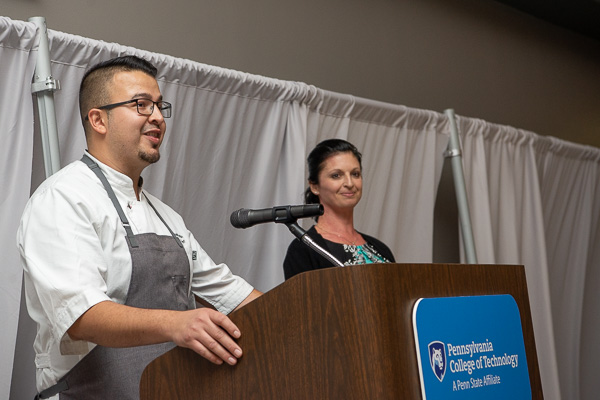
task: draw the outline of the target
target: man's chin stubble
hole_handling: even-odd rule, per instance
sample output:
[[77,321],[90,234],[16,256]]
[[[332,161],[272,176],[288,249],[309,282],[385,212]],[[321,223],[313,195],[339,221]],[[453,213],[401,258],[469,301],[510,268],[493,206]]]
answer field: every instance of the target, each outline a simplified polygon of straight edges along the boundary
[[139,154],[139,158],[144,161],[149,163],[150,164],[156,163],[160,158],[160,154],[161,153],[157,152],[153,154],[149,154],[145,152],[140,151]]

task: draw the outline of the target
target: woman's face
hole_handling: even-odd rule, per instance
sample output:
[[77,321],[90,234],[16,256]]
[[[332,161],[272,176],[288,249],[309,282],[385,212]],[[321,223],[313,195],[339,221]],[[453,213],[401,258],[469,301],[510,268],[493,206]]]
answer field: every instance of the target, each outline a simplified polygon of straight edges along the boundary
[[340,210],[347,208],[353,209],[359,201],[362,195],[362,174],[359,162],[352,152],[335,153],[325,160],[322,169],[319,174],[319,184],[310,183],[311,191],[318,195],[321,203],[326,208],[330,208]]

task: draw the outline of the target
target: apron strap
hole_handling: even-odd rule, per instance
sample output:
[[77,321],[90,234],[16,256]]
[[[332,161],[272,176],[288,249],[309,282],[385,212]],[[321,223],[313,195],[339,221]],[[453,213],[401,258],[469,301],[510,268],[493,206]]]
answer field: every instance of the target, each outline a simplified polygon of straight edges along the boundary
[[183,248],[183,245],[179,238],[174,233],[166,222],[150,201],[148,197],[144,194],[148,203],[152,208],[163,223],[169,231],[171,235],[175,240],[179,246],[179,247]]
[[90,158],[85,153],[81,160],[83,162],[93,171],[100,180],[105,188],[118,214],[122,224],[127,234],[127,238],[132,248],[138,248],[137,240],[133,237],[135,236],[127,219],[118,201],[114,192],[107,179],[100,169],[98,165]]
[[39,393],[35,396],[34,400],[43,399],[47,399],[69,388],[68,383],[65,381],[61,381]]

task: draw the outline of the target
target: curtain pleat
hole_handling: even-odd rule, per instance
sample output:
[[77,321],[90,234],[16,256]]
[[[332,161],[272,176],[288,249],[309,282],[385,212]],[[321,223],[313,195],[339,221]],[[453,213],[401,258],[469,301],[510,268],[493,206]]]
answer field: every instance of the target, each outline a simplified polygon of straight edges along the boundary
[[37,53],[36,30],[33,24],[12,21],[4,17],[0,17],[0,132],[2,132],[2,145],[0,149],[0,254],[2,255],[0,287],[0,306],[2,310],[2,333],[0,337],[0,398],[9,399],[21,300],[22,270],[16,245],[16,232],[23,209],[30,193],[32,163],[34,123],[31,87]]
[[557,357],[560,362],[560,383],[564,398],[593,399],[597,391],[598,383],[594,373],[595,357],[589,356],[600,349],[597,342],[600,335],[600,325],[598,315],[600,300],[598,276],[598,250],[600,246],[600,236],[598,231],[600,224],[600,150],[565,142],[554,138],[539,138],[534,146],[538,170],[544,222],[547,243],[551,243],[547,250],[551,302],[555,336]]
[[546,399],[595,398],[598,386],[592,372],[595,355],[600,354],[597,338],[600,333],[600,325],[596,316],[600,304],[598,268],[598,250],[600,243],[598,232],[600,209],[599,185],[600,150],[589,146],[583,146],[509,127],[491,124],[475,119],[459,118],[462,142],[464,147],[463,158],[477,254],[479,263],[521,264],[525,266],[540,369]]

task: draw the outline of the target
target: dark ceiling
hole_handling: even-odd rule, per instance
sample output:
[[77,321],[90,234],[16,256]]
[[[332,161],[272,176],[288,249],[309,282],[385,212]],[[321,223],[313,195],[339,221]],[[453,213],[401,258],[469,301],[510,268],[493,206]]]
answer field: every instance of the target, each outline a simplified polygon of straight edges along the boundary
[[554,24],[600,41],[600,0],[496,0],[531,15]]

